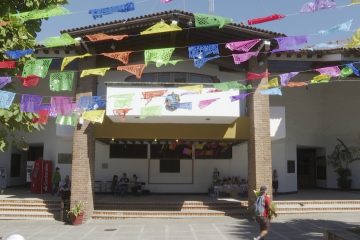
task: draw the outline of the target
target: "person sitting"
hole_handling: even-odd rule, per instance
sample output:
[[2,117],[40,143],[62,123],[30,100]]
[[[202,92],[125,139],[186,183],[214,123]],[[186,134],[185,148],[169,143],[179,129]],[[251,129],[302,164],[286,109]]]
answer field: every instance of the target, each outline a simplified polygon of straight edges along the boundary
[[70,178],[68,174],[60,185],[60,194],[63,200],[68,199],[70,198],[71,184]]
[[140,192],[138,191],[141,190],[141,185],[139,181],[139,179],[136,174],[133,174],[131,182],[131,192],[135,195],[136,195]]
[[129,178],[128,178],[126,173],[123,173],[123,175],[121,179],[120,177],[119,184],[120,184],[119,189],[121,195],[123,195],[128,192],[129,182]]
[[113,175],[113,177],[111,187],[111,191],[114,195],[117,189],[118,183],[118,177],[117,175]]

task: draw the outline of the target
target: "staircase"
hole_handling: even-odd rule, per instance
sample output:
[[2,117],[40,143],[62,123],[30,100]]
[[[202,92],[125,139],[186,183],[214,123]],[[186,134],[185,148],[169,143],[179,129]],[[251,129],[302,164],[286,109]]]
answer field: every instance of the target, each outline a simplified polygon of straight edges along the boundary
[[48,220],[54,220],[60,216],[60,201],[47,200],[35,199],[18,200],[12,199],[2,199],[0,202],[0,219],[4,220],[5,219],[25,219]]
[[95,204],[95,209],[93,219],[112,219],[135,218],[172,218],[195,217],[210,217],[229,216],[238,217],[245,216],[247,211],[241,204],[240,202],[212,202],[190,201],[186,201],[182,202],[163,202],[159,203],[151,202],[136,202],[100,203]]

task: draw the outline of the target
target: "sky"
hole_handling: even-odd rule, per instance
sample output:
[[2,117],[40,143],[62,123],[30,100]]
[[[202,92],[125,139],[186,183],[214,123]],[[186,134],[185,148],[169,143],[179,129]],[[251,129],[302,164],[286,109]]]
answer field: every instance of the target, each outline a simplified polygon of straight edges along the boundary
[[[267,16],[275,13],[289,15],[284,19],[267,23],[254,25],[259,28],[287,34],[288,36],[301,35],[309,35],[310,39],[309,44],[314,43],[333,41],[349,38],[354,32],[345,32],[322,35],[318,34],[318,30],[325,30],[330,28],[335,25],[343,23],[349,20],[353,19],[353,23],[351,29],[354,31],[360,27],[360,4],[335,9],[323,10],[313,13],[300,14],[299,12],[302,5],[307,2],[316,0],[215,0],[215,10],[213,14],[230,18],[236,23],[245,22],[249,19]],[[208,0],[174,0],[168,4],[161,3],[160,0],[69,0],[69,4],[64,6],[73,13],[70,15],[53,17],[43,22],[42,31],[38,34],[37,39],[40,42],[48,37],[59,36],[61,30],[118,20],[139,16],[146,14],[174,9],[197,13],[209,13]],[[127,13],[114,13],[95,20],[88,13],[88,9],[108,7],[129,2],[132,1],[135,3],[135,10]],[[344,6],[350,4],[351,0],[336,0],[337,6]]]

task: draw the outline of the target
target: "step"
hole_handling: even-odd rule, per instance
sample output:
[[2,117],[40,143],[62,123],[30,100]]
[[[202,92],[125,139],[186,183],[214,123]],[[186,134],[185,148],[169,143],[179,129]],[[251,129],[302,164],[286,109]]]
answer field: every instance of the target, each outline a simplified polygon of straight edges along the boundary
[[39,208],[35,207],[17,208],[12,208],[4,207],[0,206],[0,213],[5,212],[25,212],[23,211],[30,212],[60,212],[61,209],[59,208]]
[[45,212],[38,213],[34,212],[26,212],[16,213],[9,211],[0,212],[0,219],[4,220],[5,219],[17,219],[19,220],[24,219],[39,220],[44,219],[49,220],[53,220],[55,219],[55,215],[51,213]]

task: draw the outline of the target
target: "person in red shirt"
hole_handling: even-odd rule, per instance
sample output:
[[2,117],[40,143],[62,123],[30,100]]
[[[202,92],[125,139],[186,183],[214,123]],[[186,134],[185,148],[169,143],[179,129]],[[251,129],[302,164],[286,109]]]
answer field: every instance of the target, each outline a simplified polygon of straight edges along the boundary
[[255,207],[256,221],[258,222],[260,230],[260,234],[256,237],[254,237],[254,240],[264,240],[264,238],[268,233],[268,232],[270,225],[270,214],[271,200],[269,195],[267,195],[266,190],[267,192],[267,187],[265,186],[261,186],[260,189],[260,194],[257,198],[256,200]]

